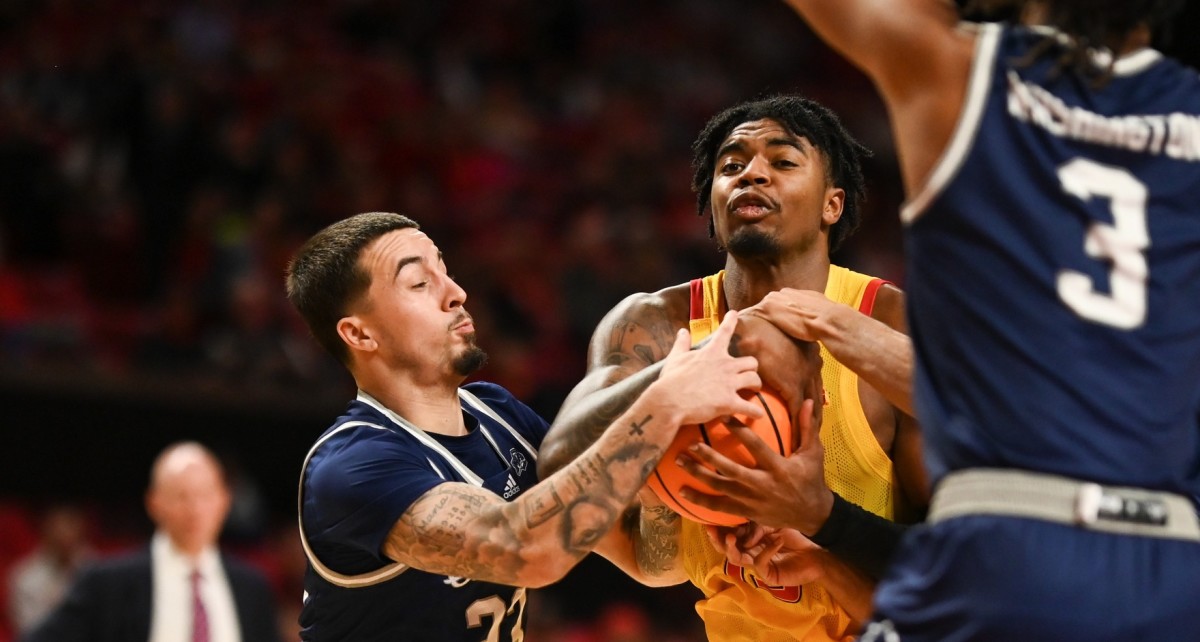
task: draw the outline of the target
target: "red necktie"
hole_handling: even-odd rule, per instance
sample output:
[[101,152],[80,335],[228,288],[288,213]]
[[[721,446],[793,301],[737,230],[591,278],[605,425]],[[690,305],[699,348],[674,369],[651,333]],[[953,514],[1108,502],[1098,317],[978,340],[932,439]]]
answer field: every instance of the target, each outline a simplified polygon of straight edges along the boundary
[[191,579],[193,614],[191,642],[209,642],[209,627],[207,613],[200,592],[200,584],[202,577],[198,570],[194,570],[189,578]]

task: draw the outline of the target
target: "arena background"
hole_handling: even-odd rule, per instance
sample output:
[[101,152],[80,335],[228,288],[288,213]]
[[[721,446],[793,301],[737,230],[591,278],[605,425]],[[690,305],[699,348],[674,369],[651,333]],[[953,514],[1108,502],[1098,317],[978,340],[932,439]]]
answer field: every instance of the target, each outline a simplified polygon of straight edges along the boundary
[[[140,504],[149,461],[169,441],[197,438],[218,450],[234,473],[239,499],[227,533],[229,545],[270,571],[290,612],[298,605],[293,569],[296,478],[305,451],[354,392],[348,377],[309,340],[282,295],[282,271],[288,256],[313,231],[348,214],[372,210],[402,211],[419,220],[444,251],[451,270],[465,287],[490,364],[481,377],[500,382],[551,419],[566,391],[582,376],[586,340],[599,317],[625,294],[672,285],[722,266],[690,193],[689,144],[706,118],[737,101],[776,92],[802,92],[833,107],[876,156],[867,164],[870,196],[863,226],[834,261],[904,283],[897,211],[901,194],[883,107],[864,77],[819,43],[782,3],[729,0],[468,0],[442,3],[375,0],[302,2],[7,0],[0,5],[0,415],[7,446],[0,450],[0,573],[33,544],[33,517],[43,506],[62,501],[83,505],[92,517],[91,540],[102,554],[138,545],[150,529]],[[598,560],[588,560],[560,585],[540,592],[530,612],[530,640],[698,639],[692,589],[643,590]],[[1200,10],[1190,2],[1171,51],[1196,65]],[[0,616],[0,642],[9,636]]]

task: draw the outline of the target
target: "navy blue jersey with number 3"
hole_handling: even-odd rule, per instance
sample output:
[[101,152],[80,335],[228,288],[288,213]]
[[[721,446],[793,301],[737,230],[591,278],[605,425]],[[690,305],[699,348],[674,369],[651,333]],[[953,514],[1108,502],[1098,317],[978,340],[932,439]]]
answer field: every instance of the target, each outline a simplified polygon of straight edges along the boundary
[[925,462],[936,485],[928,522],[907,534],[874,595],[875,612],[862,635],[863,642],[1122,642],[1194,639],[1200,627],[1200,526],[1195,515],[1200,492],[1200,75],[1151,49],[1139,49],[1113,60],[1107,52],[1088,52],[1101,74],[1092,78],[1061,65],[1063,36],[1047,29],[980,24],[960,119],[926,186],[905,205],[908,311],[916,359],[913,392],[925,442]]
[[976,467],[1021,468],[1098,482],[1155,489],[1200,498],[1200,76],[1149,48],[1117,60],[1111,80],[1098,87],[1070,72],[1052,74],[1056,56],[1047,54],[1028,66],[1021,61],[1046,30],[982,26],[967,100],[955,135],[926,188],[906,205],[909,307],[918,367],[916,390],[933,480],[955,470]]
[[875,612],[862,637],[865,642],[1064,642],[1120,642],[1193,639],[1200,628],[1200,532],[1195,509],[1200,493],[1200,76],[1148,48],[1123,56],[1112,65],[1112,77],[1100,85],[1056,66],[1061,51],[1050,50],[1030,63],[1028,52],[1051,33],[1018,26],[981,26],[962,116],[925,189],[905,205],[908,309],[917,363],[914,390],[931,478],[937,483],[928,525],[910,531],[874,594]]

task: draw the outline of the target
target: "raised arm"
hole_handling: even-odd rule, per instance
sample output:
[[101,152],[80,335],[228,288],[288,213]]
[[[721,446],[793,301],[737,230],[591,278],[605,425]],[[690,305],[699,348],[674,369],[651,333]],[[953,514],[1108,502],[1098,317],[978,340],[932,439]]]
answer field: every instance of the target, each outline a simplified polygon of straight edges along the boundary
[[557,581],[608,533],[640,488],[681,424],[707,420],[728,413],[757,411],[755,406],[740,396],[737,391],[760,387],[754,357],[730,357],[727,347],[736,325],[736,312],[724,320],[710,345],[691,351],[688,333],[678,332],[657,381],[646,389],[597,441],[572,462],[510,503],[487,491],[462,483],[443,483],[423,495],[398,519],[383,547],[389,558],[426,571],[519,586],[538,587]]
[[948,143],[961,110],[974,49],[974,34],[960,28],[956,6],[949,0],[785,0],[825,42],[868,75],[881,93],[890,113],[906,190],[910,197],[917,193]]

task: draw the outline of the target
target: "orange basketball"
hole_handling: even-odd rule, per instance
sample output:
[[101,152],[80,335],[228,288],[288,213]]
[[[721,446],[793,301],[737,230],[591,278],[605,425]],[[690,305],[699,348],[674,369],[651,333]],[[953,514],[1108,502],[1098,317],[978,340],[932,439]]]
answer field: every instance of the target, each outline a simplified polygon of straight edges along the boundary
[[[685,486],[710,494],[718,494],[709,487],[686,472],[675,463],[676,456],[689,446],[701,440],[727,457],[744,465],[755,466],[755,461],[741,441],[730,432],[721,418],[702,424],[694,424],[681,427],[675,439],[665,452],[657,467],[649,477],[647,483],[661,500],[680,515],[700,523],[725,526],[733,526],[746,522],[746,518],[701,507],[682,498],[678,491]],[[749,398],[761,404],[765,412],[761,418],[749,418],[743,415],[733,415],[732,419],[747,425],[776,452],[782,455],[791,454],[792,428],[785,404],[777,394],[765,388]]]

